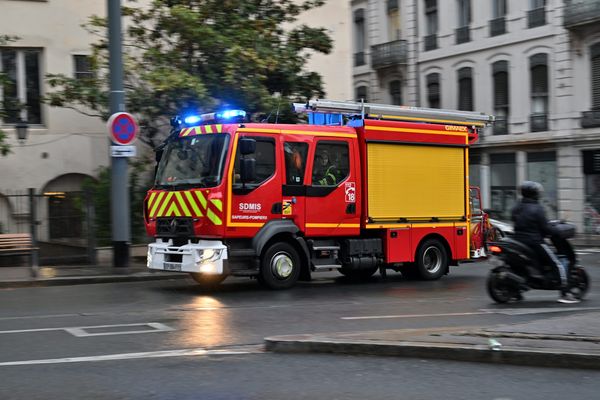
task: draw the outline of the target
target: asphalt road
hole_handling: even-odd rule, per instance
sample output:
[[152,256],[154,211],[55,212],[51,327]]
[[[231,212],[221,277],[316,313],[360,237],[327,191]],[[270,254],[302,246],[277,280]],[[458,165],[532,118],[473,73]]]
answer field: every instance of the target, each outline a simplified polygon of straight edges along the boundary
[[[378,276],[364,284],[353,284],[334,272],[315,275],[315,279],[288,291],[274,292],[261,289],[254,280],[228,279],[218,291],[204,293],[190,280],[181,280],[0,290],[0,399],[259,399],[304,398],[355,399],[401,398],[416,399],[558,399],[575,396],[582,399],[595,398],[600,390],[600,373],[593,371],[520,367],[378,357],[272,354],[262,352],[262,339],[267,336],[306,333],[449,326],[483,326],[524,322],[563,315],[566,306],[556,303],[557,293],[552,291],[528,292],[524,303],[500,306],[493,304],[485,292],[485,278],[489,268],[485,263],[471,263],[453,269],[450,275],[434,282],[407,281],[394,272],[384,281]],[[600,278],[600,252],[584,252],[580,262],[587,266],[593,283]],[[593,286],[585,301],[575,306],[583,310],[600,309],[600,291]]]

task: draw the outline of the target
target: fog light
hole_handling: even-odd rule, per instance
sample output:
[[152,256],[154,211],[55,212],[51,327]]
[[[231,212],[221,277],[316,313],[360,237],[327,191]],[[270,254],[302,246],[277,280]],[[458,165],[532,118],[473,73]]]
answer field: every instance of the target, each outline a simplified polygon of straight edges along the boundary
[[215,263],[202,263],[199,268],[200,272],[200,273],[213,274],[217,273],[217,267]]

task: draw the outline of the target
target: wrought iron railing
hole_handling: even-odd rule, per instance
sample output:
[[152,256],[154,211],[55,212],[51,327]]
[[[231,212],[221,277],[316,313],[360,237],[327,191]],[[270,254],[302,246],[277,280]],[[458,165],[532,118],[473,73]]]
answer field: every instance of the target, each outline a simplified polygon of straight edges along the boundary
[[600,22],[600,0],[575,0],[565,2],[563,25],[567,28],[573,28],[577,26],[585,25]]
[[407,44],[406,40],[397,40],[373,46],[371,47],[371,62],[373,69],[377,69],[399,64],[407,64]]

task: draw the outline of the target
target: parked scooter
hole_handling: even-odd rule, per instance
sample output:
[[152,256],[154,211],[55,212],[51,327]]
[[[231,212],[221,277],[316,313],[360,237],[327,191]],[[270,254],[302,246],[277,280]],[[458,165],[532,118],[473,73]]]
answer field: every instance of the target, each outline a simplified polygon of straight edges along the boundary
[[[531,248],[509,236],[488,244],[488,251],[493,255],[491,261],[494,266],[487,280],[487,290],[492,299],[498,303],[521,300],[523,292],[531,289],[550,290],[560,290],[561,284],[559,273],[556,266],[546,265],[541,265],[536,254]],[[550,238],[556,250],[557,256],[562,264],[569,267],[569,282],[571,291],[576,298],[581,299],[589,288],[589,279],[588,275],[582,266],[577,265],[576,255],[568,239],[573,237],[575,233],[575,225],[560,221],[550,221],[557,233]]]

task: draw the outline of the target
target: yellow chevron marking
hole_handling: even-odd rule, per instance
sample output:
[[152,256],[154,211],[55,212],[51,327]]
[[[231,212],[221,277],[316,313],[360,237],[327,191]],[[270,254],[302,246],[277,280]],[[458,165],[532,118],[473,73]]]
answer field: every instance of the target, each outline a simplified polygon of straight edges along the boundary
[[203,210],[207,208],[207,202],[204,196],[201,192],[202,191],[195,191],[196,196],[200,202]]
[[198,207],[196,201],[193,197],[191,192],[189,191],[185,191],[187,192],[184,192],[186,197],[191,205],[192,208],[195,213],[195,215],[200,217],[204,215]]
[[220,125],[215,125],[217,132],[220,133],[222,132],[222,125],[218,124]]
[[175,195],[182,210],[184,216],[191,217],[192,215],[187,206],[186,205],[181,192],[176,192]]
[[222,222],[220,218],[210,209],[207,210],[207,215],[208,219],[216,225],[222,225]]
[[152,192],[149,197],[147,201],[147,207],[149,211],[152,208],[153,202],[155,199],[157,195],[157,192]]
[[163,202],[161,207],[160,208],[157,213],[157,216],[163,216],[163,213],[170,201],[172,197],[173,193],[174,192],[169,192]]
[[211,201],[215,206],[218,210],[222,212],[222,201],[219,199],[212,199]]
[[295,134],[315,136],[332,136],[337,137],[356,138],[357,136],[356,134],[339,132],[325,132],[313,131],[291,130],[282,130],[281,133],[288,134]]
[[178,217],[182,216],[181,215],[177,207],[177,205],[175,201],[173,201],[169,207],[167,211],[164,216],[169,217],[167,216],[172,216],[173,214]]
[[153,203],[152,208],[150,212],[150,217],[155,217],[158,208],[166,194],[165,192],[159,192],[157,196],[156,201]]
[[208,126],[205,126],[205,129],[206,133],[210,134],[213,133],[212,128],[209,124]]

